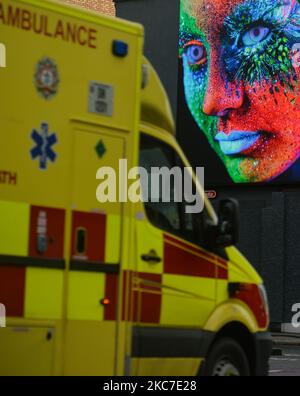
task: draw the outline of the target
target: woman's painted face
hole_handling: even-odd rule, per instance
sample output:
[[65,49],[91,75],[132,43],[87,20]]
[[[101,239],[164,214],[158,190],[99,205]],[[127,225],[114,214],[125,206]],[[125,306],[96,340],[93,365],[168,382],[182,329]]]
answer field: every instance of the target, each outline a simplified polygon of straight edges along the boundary
[[299,56],[295,50],[300,39],[300,3],[296,0],[181,0],[180,45],[180,54],[183,61],[185,94],[188,106],[196,122],[224,163],[233,181],[237,183],[270,181],[278,176],[292,165],[300,156],[300,100],[299,89],[300,65]]

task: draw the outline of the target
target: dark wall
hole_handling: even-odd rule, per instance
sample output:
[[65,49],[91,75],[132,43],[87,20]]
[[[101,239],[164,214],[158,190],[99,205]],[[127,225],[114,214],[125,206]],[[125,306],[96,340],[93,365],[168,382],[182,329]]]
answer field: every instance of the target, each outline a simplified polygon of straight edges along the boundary
[[177,83],[178,69],[177,65],[178,59],[178,35],[179,13],[179,0],[115,0],[116,6],[116,12],[118,17],[133,21],[138,22],[144,25],[146,35],[144,52],[146,56],[151,62],[158,73],[169,96],[174,117],[176,117],[177,97]]
[[291,309],[292,305],[300,301],[300,200],[300,191],[294,190],[273,191],[269,188],[259,188],[254,189],[240,188],[234,188],[218,190],[218,199],[213,203],[216,207],[219,199],[230,195],[240,202],[240,242],[238,247],[254,266],[263,278],[267,288],[270,306],[271,319],[272,323],[291,323],[292,315]]
[[[255,267],[264,279],[268,292],[271,314],[271,322],[290,323],[292,317],[291,308],[293,304],[300,302],[300,189],[284,190],[274,187],[237,188],[233,187],[218,189],[218,198],[231,196],[239,200],[241,209],[240,234],[239,248]],[[140,22],[144,25],[146,34],[145,53],[160,75],[171,101],[174,115],[176,115],[177,99],[178,55],[178,40],[179,0],[116,0],[117,15],[127,19]],[[188,156],[189,142],[181,142]],[[218,200],[213,203],[217,206]]]

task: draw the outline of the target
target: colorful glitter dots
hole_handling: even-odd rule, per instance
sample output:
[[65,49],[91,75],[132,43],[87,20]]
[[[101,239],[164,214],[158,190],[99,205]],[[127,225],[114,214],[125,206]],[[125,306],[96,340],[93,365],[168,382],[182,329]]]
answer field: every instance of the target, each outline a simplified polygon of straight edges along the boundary
[[183,67],[183,79],[186,103],[199,128],[206,136],[210,144],[225,165],[231,178],[235,183],[268,182],[275,179],[294,164],[300,154],[300,129],[299,62],[294,62],[294,47],[300,39],[300,2],[295,0],[181,0],[179,52]]

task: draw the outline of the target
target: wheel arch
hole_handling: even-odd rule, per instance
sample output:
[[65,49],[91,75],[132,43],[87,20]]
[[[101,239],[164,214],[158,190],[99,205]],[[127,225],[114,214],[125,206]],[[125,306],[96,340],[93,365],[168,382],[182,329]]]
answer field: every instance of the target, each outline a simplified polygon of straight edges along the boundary
[[[238,342],[244,351],[248,359],[251,375],[255,375],[256,357],[256,352],[254,334],[260,331],[254,316],[250,310],[244,303],[232,300],[218,306],[206,323],[205,329],[214,333],[214,337],[211,339],[206,351],[206,356],[208,356],[212,348],[220,338],[231,338],[237,342]],[[201,365],[199,373],[203,373],[205,362],[205,357],[203,362]]]
[[[249,365],[251,375],[255,375],[256,355],[256,350],[253,335],[245,325],[240,322],[230,322],[225,325],[216,333],[207,351],[208,356],[216,342],[222,338],[230,338],[236,341],[241,347],[244,351],[247,357]],[[200,375],[203,370],[205,363],[205,359],[200,369]]]

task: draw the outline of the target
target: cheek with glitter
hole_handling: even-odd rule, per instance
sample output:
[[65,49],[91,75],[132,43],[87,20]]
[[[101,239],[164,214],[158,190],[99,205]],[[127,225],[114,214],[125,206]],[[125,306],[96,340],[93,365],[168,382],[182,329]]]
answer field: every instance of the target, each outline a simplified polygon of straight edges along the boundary
[[257,83],[254,88],[248,85],[245,91],[249,102],[248,107],[246,112],[241,112],[232,113],[229,121],[226,122],[219,119],[218,129],[259,131],[263,131],[261,136],[257,143],[248,150],[243,151],[243,155],[238,158],[228,157],[223,158],[225,164],[233,180],[240,182],[256,182],[269,181],[274,179],[292,166],[298,158],[300,153],[300,98],[298,90],[292,92],[288,90],[285,93],[280,84],[272,87],[273,92],[271,93],[268,85],[265,84],[260,87]]

